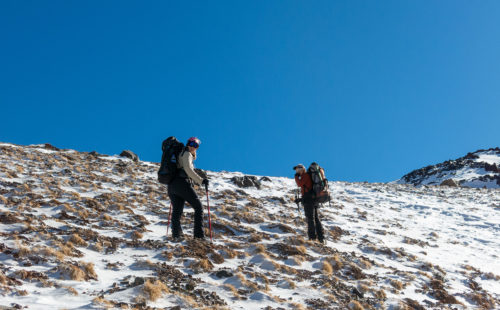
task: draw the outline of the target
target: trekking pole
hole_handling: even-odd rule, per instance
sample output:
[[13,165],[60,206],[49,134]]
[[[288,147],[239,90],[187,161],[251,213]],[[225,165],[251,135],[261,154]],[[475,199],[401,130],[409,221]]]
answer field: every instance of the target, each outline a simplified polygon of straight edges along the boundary
[[[300,217],[300,202],[297,202],[297,205],[299,217]],[[299,189],[297,189],[296,196],[296,200],[300,199],[299,198]]]
[[168,218],[167,225],[167,232],[166,234],[168,238],[168,231],[171,219],[172,203],[171,201],[170,205]]
[[208,185],[206,185],[206,192],[207,202],[208,216],[209,224],[210,238],[212,243],[213,243],[212,234],[211,222],[210,209],[209,202],[208,189]]

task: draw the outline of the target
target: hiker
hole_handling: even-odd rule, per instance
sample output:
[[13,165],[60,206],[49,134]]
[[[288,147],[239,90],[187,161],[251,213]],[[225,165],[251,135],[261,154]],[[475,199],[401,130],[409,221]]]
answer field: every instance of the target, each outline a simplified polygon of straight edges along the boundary
[[319,204],[316,200],[314,196],[313,189],[313,183],[310,175],[302,164],[299,164],[293,167],[296,173],[295,175],[295,179],[297,186],[301,188],[302,198],[298,198],[296,201],[297,203],[302,202],[303,205],[308,227],[308,234],[309,240],[317,240],[321,243],[324,243],[324,234],[322,226],[319,218],[318,211]]
[[203,185],[208,189],[209,180],[199,176],[194,170],[193,162],[196,158],[196,152],[201,142],[197,137],[190,137],[178,158],[177,165],[178,171],[173,179],[168,185],[168,194],[173,207],[171,219],[172,231],[172,237],[175,239],[183,239],[183,234],[180,222],[183,212],[185,200],[194,208],[194,238],[204,239],[203,224],[203,211],[202,204],[193,187],[193,182],[199,185]]

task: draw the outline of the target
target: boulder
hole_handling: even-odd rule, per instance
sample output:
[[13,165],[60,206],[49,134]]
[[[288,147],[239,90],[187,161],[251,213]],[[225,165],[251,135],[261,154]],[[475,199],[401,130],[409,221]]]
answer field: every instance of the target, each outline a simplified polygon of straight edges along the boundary
[[451,179],[447,179],[443,181],[440,185],[441,186],[460,187],[459,186],[459,185],[455,180]]
[[215,276],[218,278],[228,278],[233,276],[233,273],[229,271],[225,270],[220,270],[215,273]]
[[261,185],[256,176],[250,176],[236,177],[236,176],[231,179],[231,180],[233,183],[240,187],[246,188],[247,187],[255,187],[258,189],[262,188],[261,187]]
[[500,171],[500,170],[496,164],[495,163],[491,164],[485,163],[484,168],[487,172],[494,172],[499,173]]
[[129,150],[125,150],[120,153],[120,156],[132,159],[135,162],[139,161],[139,157],[136,154]]

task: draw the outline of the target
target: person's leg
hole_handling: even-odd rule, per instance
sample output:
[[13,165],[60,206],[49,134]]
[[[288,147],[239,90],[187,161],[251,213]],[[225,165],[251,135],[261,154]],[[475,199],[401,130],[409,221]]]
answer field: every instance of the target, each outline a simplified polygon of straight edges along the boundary
[[180,222],[182,216],[185,200],[182,196],[178,195],[179,187],[182,187],[182,184],[180,184],[174,180],[169,186],[168,190],[168,194],[172,204],[172,213],[171,217],[172,237],[174,238],[181,237],[183,234]]
[[316,238],[316,234],[314,224],[314,217],[313,212],[314,214],[314,209],[313,205],[308,204],[304,204],[304,208],[305,216],[307,221],[308,229],[308,238],[311,240],[315,240]]
[[172,203],[172,212],[171,219],[172,233],[172,237],[175,238],[182,236],[183,234],[180,222],[181,217],[183,212],[184,204],[184,200],[183,198],[176,195],[172,195],[170,198]]
[[194,237],[197,238],[204,238],[203,223],[203,207],[201,202],[196,193],[192,187],[193,186],[189,186],[186,190],[186,194],[185,198],[188,203],[193,207],[194,211]]
[[324,233],[322,225],[319,218],[318,206],[314,206],[314,219],[316,231],[316,235],[317,235],[319,241],[322,242],[324,241]]

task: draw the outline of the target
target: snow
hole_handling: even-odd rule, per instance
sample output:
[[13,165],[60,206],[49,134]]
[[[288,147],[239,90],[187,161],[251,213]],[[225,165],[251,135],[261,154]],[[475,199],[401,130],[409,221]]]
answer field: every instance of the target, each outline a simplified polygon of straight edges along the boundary
[[[193,255],[183,256],[179,254],[189,248],[193,213],[190,207],[185,208],[182,226],[188,239],[180,243],[173,243],[165,237],[169,203],[165,198],[165,187],[155,181],[156,163],[134,163],[118,156],[98,157],[88,164],[95,180],[91,181],[85,166],[88,159],[77,152],[66,150],[49,152],[41,146],[25,147],[0,143],[0,190],[4,199],[0,199],[0,214],[13,214],[22,221],[15,223],[0,223],[1,243],[14,252],[0,252],[0,271],[19,280],[21,284],[10,289],[0,286],[0,305],[18,304],[33,309],[94,309],[107,308],[95,298],[101,296],[109,302],[133,305],[143,292],[143,285],[129,286],[136,278],[157,278],[155,269],[163,263],[183,273],[183,282],[190,276],[196,283],[196,289],[213,292],[225,302],[228,309],[261,309],[268,307],[294,309],[296,303],[308,306],[311,300],[323,301],[334,309],[346,309],[341,297],[333,302],[330,295],[342,288],[329,289],[324,285],[334,280],[345,286],[346,295],[355,287],[369,286],[364,298],[373,300],[378,309],[394,309],[407,297],[427,307],[438,305],[438,301],[425,290],[431,277],[443,277],[447,292],[469,309],[478,307],[468,296],[474,292],[467,283],[474,279],[493,299],[500,300],[500,190],[491,189],[453,188],[431,186],[415,187],[410,185],[331,182],[332,206],[326,204],[319,210],[327,237],[325,246],[310,241],[302,244],[306,255],[281,257],[272,247],[279,243],[295,248],[307,234],[303,211],[299,214],[292,200],[295,183],[292,178],[270,177],[271,182],[262,182],[262,188],[240,188],[229,180],[235,176],[245,176],[240,172],[208,172],[211,181],[210,200],[213,224],[225,225],[234,235],[214,227],[213,251],[226,258],[220,263],[213,263],[213,270],[196,270],[190,266],[200,259]],[[103,245],[103,250],[96,250],[96,241],[89,238],[86,245],[74,245],[82,256],[66,256],[60,261],[51,256],[38,264],[26,258],[19,259],[14,256],[22,247],[35,248],[39,246],[54,247],[54,241],[69,240],[73,232],[94,231],[102,241],[121,240],[117,248]],[[54,269],[63,263],[92,263],[99,279],[82,281],[59,279]],[[146,305],[153,308],[166,308],[179,305],[185,308],[195,308],[185,294],[177,291],[163,295],[156,300],[146,300]],[[15,272],[23,270],[37,271],[48,275],[57,285],[45,285],[16,276]],[[60,155],[66,152],[78,157],[82,165],[69,176],[64,177],[58,174],[67,164]],[[323,264],[337,254],[344,267],[328,275],[322,270]],[[103,211],[97,212],[86,205],[88,199],[97,199],[102,194],[115,195],[109,203],[97,202]],[[142,226],[142,243],[133,244],[130,233]],[[360,268],[365,278],[355,279],[348,272],[351,264]],[[29,193],[41,195],[39,207],[24,199]],[[114,169],[116,163],[126,163],[132,172],[117,173]],[[213,274],[219,270],[229,270],[233,276],[220,279]],[[37,157],[31,161],[20,156],[11,156],[24,151]],[[23,192],[12,181],[29,184],[30,191]],[[14,178],[9,178],[16,165],[26,168]],[[385,290],[387,300],[375,298],[375,290]],[[260,242],[249,242],[248,238],[253,234],[265,236]],[[401,290],[393,289],[390,281],[399,281],[405,285]],[[478,160],[494,162],[494,155],[483,154]],[[62,209],[75,219],[59,219]],[[469,177],[478,171],[464,170],[459,175]],[[45,171],[45,161],[54,163],[53,170]],[[293,231],[282,231],[277,224],[288,226]],[[250,223],[243,219],[245,212],[254,219]],[[40,230],[27,231],[27,223]],[[334,238],[334,231],[344,231],[338,238]],[[159,245],[148,247],[146,241]],[[235,296],[229,285],[235,289],[239,297]],[[286,268],[294,269],[297,274],[288,272]]]
[[[477,151],[467,156],[453,161],[455,163],[460,163],[458,169],[456,165],[452,169],[447,162],[432,166],[425,169],[417,170],[418,174],[414,175],[409,174],[401,179],[393,182],[399,184],[414,184],[419,186],[424,185],[440,185],[444,180],[452,179],[456,181],[460,186],[478,188],[500,188],[500,173],[493,170],[485,165],[497,165],[497,168],[500,168],[500,150],[497,148],[494,149]],[[409,180],[405,178],[409,176]]]

